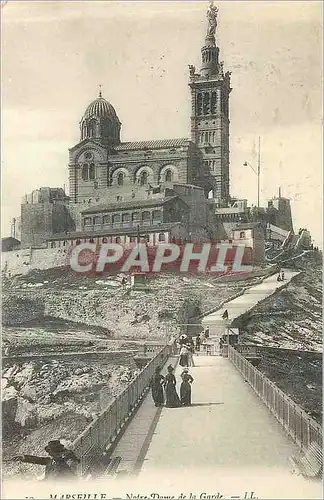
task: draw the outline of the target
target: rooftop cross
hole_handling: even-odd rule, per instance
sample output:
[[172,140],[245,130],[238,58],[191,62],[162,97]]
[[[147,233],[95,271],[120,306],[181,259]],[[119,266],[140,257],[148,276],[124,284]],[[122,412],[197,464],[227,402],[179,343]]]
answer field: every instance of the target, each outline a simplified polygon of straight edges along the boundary
[[102,97],[102,86],[100,83],[99,88],[99,97]]

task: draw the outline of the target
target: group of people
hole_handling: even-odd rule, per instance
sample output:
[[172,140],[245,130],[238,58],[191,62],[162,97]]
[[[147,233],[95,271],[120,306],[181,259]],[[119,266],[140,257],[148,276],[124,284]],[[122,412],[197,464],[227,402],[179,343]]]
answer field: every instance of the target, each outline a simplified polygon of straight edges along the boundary
[[195,351],[199,352],[202,345],[206,344],[209,337],[209,328],[207,328],[199,334],[198,334],[194,342],[192,337],[189,338],[185,333],[181,335],[179,340],[180,356],[179,365],[185,367],[194,366],[193,355]]
[[188,368],[184,368],[181,374],[180,397],[177,392],[176,387],[177,382],[174,373],[174,367],[170,364],[167,368],[167,373],[164,377],[161,373],[161,367],[157,367],[151,385],[153,401],[154,401],[156,407],[160,407],[164,405],[169,408],[173,408],[183,406],[191,406],[191,385],[194,379],[190,374]]

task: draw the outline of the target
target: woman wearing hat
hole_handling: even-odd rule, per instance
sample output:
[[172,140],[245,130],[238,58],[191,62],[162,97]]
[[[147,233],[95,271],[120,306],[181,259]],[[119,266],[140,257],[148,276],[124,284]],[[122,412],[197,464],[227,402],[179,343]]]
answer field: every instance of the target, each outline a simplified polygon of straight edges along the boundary
[[12,460],[41,465],[45,465],[45,479],[53,479],[57,478],[64,479],[72,478],[77,475],[73,469],[73,464],[80,463],[80,461],[76,456],[73,451],[66,449],[64,445],[58,440],[51,440],[45,448],[45,450],[49,455],[49,457],[41,457],[30,455],[15,456]]
[[161,375],[161,367],[157,367],[151,384],[152,393],[152,397],[154,401],[156,407],[163,406],[164,402],[163,385],[165,379],[163,375]]
[[179,407],[181,404],[179,397],[176,391],[176,380],[174,374],[174,369],[172,365],[169,365],[167,369],[168,371],[167,375],[165,376],[165,380],[164,385],[165,383],[166,401],[166,407],[174,408],[175,407]]
[[187,406],[191,405],[191,385],[194,379],[193,378],[189,373],[189,372],[188,368],[185,368],[182,373],[181,375],[182,381],[180,388],[180,392],[181,404],[183,406]]

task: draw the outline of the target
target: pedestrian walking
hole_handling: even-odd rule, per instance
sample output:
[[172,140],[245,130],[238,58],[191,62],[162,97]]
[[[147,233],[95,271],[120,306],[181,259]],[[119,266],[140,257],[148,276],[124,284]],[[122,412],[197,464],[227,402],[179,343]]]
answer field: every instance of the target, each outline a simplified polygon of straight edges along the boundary
[[284,277],[284,271],[282,271],[281,274],[281,279],[283,282],[285,278]]
[[199,352],[200,351],[201,339],[199,334],[198,334],[195,341],[195,347],[197,352]]
[[181,405],[183,406],[187,406],[191,405],[191,385],[194,379],[193,378],[189,373],[189,371],[186,367],[181,374],[182,382],[180,388],[180,395]]
[[223,320],[228,320],[229,316],[228,314],[228,310],[226,309],[223,314],[222,317]]
[[180,366],[184,367],[188,367],[189,359],[189,350],[187,346],[185,345],[184,344],[181,348],[180,353],[180,358],[179,362]]
[[193,367],[195,366],[193,358],[193,355],[195,351],[195,346],[192,338],[191,337],[190,345],[186,346],[188,347],[188,366],[192,366]]
[[174,369],[172,365],[169,365],[167,369],[168,371],[167,375],[165,377],[165,383],[164,381],[165,386],[166,400],[166,407],[172,408],[179,407],[181,404],[180,399],[177,393],[176,388],[176,380],[174,374]]
[[151,383],[152,397],[156,407],[158,407],[163,406],[164,402],[163,385],[165,381],[165,377],[161,374],[161,367],[157,367]]
[[31,455],[26,455],[16,456],[11,459],[14,461],[20,461],[26,463],[36,464],[45,466],[45,480],[61,479],[62,480],[75,478],[76,474],[74,468],[75,464],[80,463],[80,459],[78,459],[72,450],[68,450],[59,440],[53,440],[48,443],[44,450],[48,453],[49,457],[42,457]]

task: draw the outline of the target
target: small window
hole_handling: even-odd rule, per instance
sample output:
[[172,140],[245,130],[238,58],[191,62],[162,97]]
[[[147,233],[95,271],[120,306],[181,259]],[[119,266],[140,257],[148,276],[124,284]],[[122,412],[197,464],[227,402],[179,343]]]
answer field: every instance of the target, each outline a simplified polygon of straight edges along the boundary
[[116,197],[117,202],[118,201],[122,201],[122,196],[118,195]]
[[113,224],[120,223],[120,214],[115,214],[112,216],[112,220]]
[[63,242],[63,246],[66,246],[67,243],[68,242],[64,240]]
[[138,212],[134,212],[133,214],[132,212],[132,220],[135,221],[140,220],[140,214]]
[[56,246],[55,242],[51,242],[51,248],[55,248]]
[[76,241],[76,245],[80,245],[81,244],[81,240],[79,239],[77,240]]
[[126,213],[122,214],[122,222],[130,222],[130,215],[129,213]]
[[82,178],[84,181],[88,181],[89,175],[88,164],[84,164],[82,168]]
[[89,217],[88,217],[84,219],[84,225],[92,225],[92,219]]
[[154,221],[160,221],[161,219],[161,211],[159,210],[155,210],[154,212],[153,210],[152,217]]
[[142,212],[142,220],[145,221],[149,221],[150,219],[150,213],[149,211],[146,211]]
[[245,239],[245,233],[246,232],[242,231],[240,233],[240,239]]
[[121,243],[121,237],[116,237],[116,243],[119,244]]
[[94,243],[94,239],[92,238],[90,238],[89,242],[92,243]]
[[109,224],[110,222],[110,217],[109,215],[105,215],[103,218],[103,224]]
[[90,164],[89,173],[89,179],[91,180],[95,180],[95,164],[93,163]]
[[101,223],[101,217],[97,216],[93,218],[93,223],[96,225],[100,225]]
[[[96,180],[94,183],[94,189],[98,189],[98,183]],[[99,201],[97,198],[96,201]]]
[[141,173],[140,180],[140,185],[143,186],[147,184],[148,182],[148,175],[146,171],[144,171]]
[[136,242],[137,241],[137,237],[135,236],[130,236],[129,239],[130,243]]
[[106,237],[102,238],[102,243],[107,243],[108,241]]
[[124,184],[124,175],[123,173],[119,173],[117,177],[117,183],[119,186],[123,186]]
[[170,169],[166,171],[165,176],[165,182],[172,182],[172,172]]
[[158,242],[164,242],[165,240],[165,235],[164,233],[160,233],[159,236],[158,240],[160,241]]

